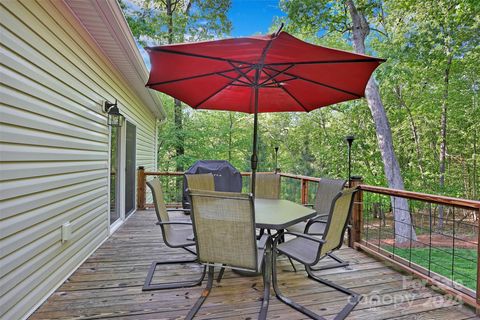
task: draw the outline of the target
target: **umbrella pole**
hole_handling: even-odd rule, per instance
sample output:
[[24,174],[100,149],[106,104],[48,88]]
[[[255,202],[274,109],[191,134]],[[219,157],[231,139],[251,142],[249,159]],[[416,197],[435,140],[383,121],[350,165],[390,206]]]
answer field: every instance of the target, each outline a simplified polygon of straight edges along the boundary
[[253,145],[253,149],[251,159],[252,178],[251,181],[251,192],[254,196],[255,194],[255,187],[256,175],[258,159],[257,154],[257,138],[258,118],[258,113],[254,113],[254,126]]
[[251,192],[255,197],[255,187],[256,175],[258,159],[257,154],[257,143],[258,137],[257,139],[258,123],[258,88],[259,87],[255,86],[255,100],[254,121],[253,143],[253,149],[251,159],[252,178],[251,181]]

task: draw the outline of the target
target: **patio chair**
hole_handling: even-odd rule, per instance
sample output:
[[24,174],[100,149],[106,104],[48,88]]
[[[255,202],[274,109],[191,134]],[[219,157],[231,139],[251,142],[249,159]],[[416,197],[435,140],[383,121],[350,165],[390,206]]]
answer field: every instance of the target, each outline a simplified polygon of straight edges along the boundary
[[362,299],[360,295],[350,290],[325,279],[320,278],[313,274],[311,267],[334,251],[338,249],[342,246],[344,235],[352,209],[354,195],[357,189],[346,189],[338,194],[333,200],[324,232],[320,238],[315,237],[307,234],[288,231],[284,233],[295,236],[294,239],[281,243],[276,238],[273,245],[273,257],[272,280],[275,293],[277,297],[284,303],[299,311],[313,319],[325,319],[303,306],[293,301],[282,294],[278,286],[278,282],[276,270],[276,258],[278,254],[283,254],[303,264],[304,264],[308,277],[318,282],[341,292],[349,296],[348,302],[334,319],[339,320],[345,318],[358,303]]
[[188,186],[189,189],[191,189],[213,191],[215,190],[214,176],[210,173],[205,173],[201,174],[186,174],[185,176],[187,180]]
[[[276,173],[256,173],[255,197],[259,198],[270,199],[280,199],[281,185],[281,175]],[[265,229],[261,228],[259,231],[259,234],[257,238],[261,238],[265,232]],[[292,268],[296,271],[293,261],[289,258]],[[267,229],[268,234],[272,236],[271,230]],[[282,234],[281,239],[284,242],[284,238]]]
[[253,199],[252,195],[239,193],[189,190],[192,203],[192,219],[196,242],[196,246],[199,262],[208,266],[208,278],[206,287],[200,297],[187,315],[186,319],[192,319],[198,311],[212,289],[214,272],[214,267],[223,267],[250,272],[260,272],[263,268],[264,293],[259,318],[265,320],[268,308],[270,291],[271,253],[271,238],[265,234],[257,244],[255,233],[255,216]]
[[[201,174],[184,174],[187,181],[187,185],[189,189],[195,189],[213,191],[215,190],[215,186],[213,174],[209,173],[205,173]],[[187,194],[187,198],[188,200],[184,203],[189,207],[181,210],[186,214],[190,214],[191,210],[190,200]]]
[[[155,211],[158,220],[157,225],[159,225],[162,231],[163,242],[169,247],[174,248],[181,248],[195,255],[197,253],[189,248],[195,246],[195,241],[188,239],[192,236],[193,231],[191,222],[181,221],[170,221],[163,197],[162,187],[159,178],[156,178],[146,183],[151,190],[155,207]],[[148,272],[142,291],[179,288],[200,285],[204,278],[206,273],[206,269],[204,266],[203,271],[198,279],[190,281],[175,282],[171,282],[155,284],[151,283],[158,265],[176,264],[193,263],[197,263],[197,257],[193,259],[188,259],[161,261],[153,261]],[[183,228],[178,228],[180,226]]]
[[281,175],[274,173],[256,173],[255,190],[255,197],[259,198],[272,199],[280,199],[281,181]]
[[[345,185],[346,181],[339,179],[332,179],[322,178],[318,183],[318,187],[315,199],[315,203],[313,206],[317,213],[317,216],[307,222],[301,222],[288,228],[288,231],[302,233],[319,236],[323,235],[325,230],[332,202],[338,193],[342,190]],[[329,254],[330,258],[336,261],[336,263],[329,264],[318,268],[312,268],[312,270],[316,271],[348,266],[350,264],[333,254]]]
[[[275,199],[280,199],[281,181],[281,175],[274,173],[256,173],[255,198]],[[260,236],[264,234],[265,229],[260,229]],[[271,234],[270,230],[268,230],[268,233]]]
[[[205,173],[203,174],[189,174],[185,175],[188,182],[188,188],[191,189],[201,190],[208,191],[215,191],[214,177],[212,173]],[[221,268],[217,278],[217,282],[220,282],[223,276],[224,272],[224,268]],[[194,239],[192,234],[191,239]],[[191,208],[191,204],[190,207]]]

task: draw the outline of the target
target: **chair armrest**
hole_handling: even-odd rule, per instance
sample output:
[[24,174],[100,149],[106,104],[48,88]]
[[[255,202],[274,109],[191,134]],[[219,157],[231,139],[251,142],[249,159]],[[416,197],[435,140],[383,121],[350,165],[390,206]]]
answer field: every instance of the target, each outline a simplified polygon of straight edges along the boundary
[[288,232],[284,232],[284,234],[290,234],[299,237],[307,239],[321,244],[325,243],[325,240],[316,238],[316,237],[311,236],[303,233],[294,232],[290,232],[286,231]]
[[260,249],[265,249],[267,245],[268,241],[272,238],[269,235],[265,234],[263,234],[260,239],[260,240],[257,241],[257,248]]
[[158,221],[157,223],[156,221],[156,224],[161,226],[166,225],[192,225],[192,223],[190,222],[178,221],[174,221],[162,222]]
[[313,220],[317,218],[316,216],[315,218],[308,221],[305,227],[304,233],[308,233],[309,230],[312,225],[316,223],[321,223],[325,224],[327,223],[326,221],[318,220]]
[[167,212],[179,211],[186,212],[190,212],[190,209],[176,208],[167,208]]
[[[309,221],[314,221],[318,220],[322,218],[328,217],[329,214],[316,214],[315,216],[309,219]],[[321,221],[323,221],[322,219]]]
[[314,208],[314,204],[304,204],[305,208],[306,207]]

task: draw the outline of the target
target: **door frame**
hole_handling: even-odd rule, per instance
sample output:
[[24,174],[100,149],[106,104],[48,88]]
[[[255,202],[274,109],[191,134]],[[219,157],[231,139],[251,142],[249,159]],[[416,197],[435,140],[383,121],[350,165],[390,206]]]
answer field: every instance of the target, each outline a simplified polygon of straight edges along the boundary
[[[122,224],[136,212],[137,205],[136,193],[134,198],[134,208],[128,216],[126,216],[125,201],[126,159],[126,123],[127,121],[134,125],[136,129],[138,126],[129,117],[125,116],[124,124],[120,127],[119,134],[119,144],[118,148],[119,152],[118,157],[119,162],[118,173],[116,177],[116,183],[119,184],[117,190],[118,194],[116,196],[116,205],[119,211],[119,218],[114,223],[110,224],[110,201],[111,197],[110,188],[111,178],[110,180],[111,172],[111,158],[110,154],[111,150],[111,140],[112,128],[109,127],[108,156],[108,206],[107,222],[109,234],[113,234]],[[132,189],[136,192],[136,186]],[[137,179],[135,177],[135,184]],[[135,146],[137,142],[135,141]]]
[[108,160],[108,210],[107,221],[109,233],[110,235],[114,232],[122,225],[124,220],[124,216],[122,208],[122,199],[124,198],[122,188],[122,183],[124,179],[124,172],[122,168],[124,165],[124,154],[125,142],[124,144],[125,136],[124,131],[124,126],[118,127],[117,138],[117,156],[118,166],[115,179],[116,186],[115,189],[116,194],[115,197],[116,202],[115,207],[118,212],[119,217],[114,223],[110,223],[111,208],[110,203],[112,195],[111,192],[111,152],[112,146],[111,142],[112,138],[112,127],[109,126],[109,137]]

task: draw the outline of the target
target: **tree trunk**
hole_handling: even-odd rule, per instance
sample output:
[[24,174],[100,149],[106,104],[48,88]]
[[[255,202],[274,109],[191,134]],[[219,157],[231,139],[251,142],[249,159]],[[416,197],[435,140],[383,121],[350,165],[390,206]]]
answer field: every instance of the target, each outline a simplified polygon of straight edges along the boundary
[[232,144],[233,126],[233,116],[232,112],[229,112],[229,127],[228,146],[228,161],[231,162],[232,160]]
[[176,161],[176,171],[183,172],[184,170],[183,156],[185,152],[184,149],[183,123],[183,118],[182,105],[180,100],[174,99],[174,117],[175,129],[176,141],[175,145]]
[[[404,185],[400,170],[399,164],[395,155],[394,151],[391,131],[387,116],[380,96],[378,87],[372,76],[367,84],[365,94],[376,128],[376,133],[379,147],[384,165],[384,171],[390,188],[399,189],[404,189]],[[416,235],[412,223],[407,200],[403,198],[391,197],[395,226],[395,241],[398,243],[404,243],[411,240],[416,240]],[[355,5],[352,0],[347,0],[346,2],[352,20],[353,28],[353,41],[356,53],[365,54],[365,38],[369,34],[370,28],[364,15],[356,9]]]
[[[175,153],[176,171],[180,172],[184,172],[183,158],[184,152],[185,154],[184,147],[183,124],[183,118],[182,105],[180,100],[174,99],[174,113],[175,135]],[[166,0],[165,4],[166,8],[166,12],[168,17],[168,43],[171,44],[173,43],[174,30],[173,29],[173,15],[174,7],[177,3],[170,0]]]
[[[449,74],[453,56],[447,47],[447,64],[445,69],[444,80],[444,89],[442,106],[441,123],[441,136],[440,151],[439,162],[440,170],[439,183],[440,191],[443,193],[445,184],[446,158],[447,118],[448,105],[449,87]],[[443,220],[444,210],[443,206],[439,206],[439,218],[437,226],[438,231],[443,229]]]

